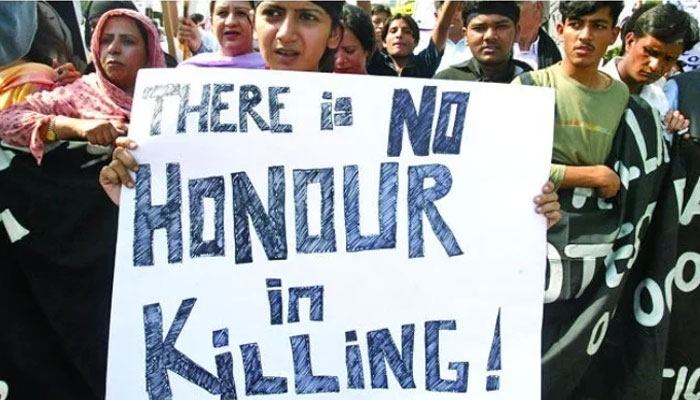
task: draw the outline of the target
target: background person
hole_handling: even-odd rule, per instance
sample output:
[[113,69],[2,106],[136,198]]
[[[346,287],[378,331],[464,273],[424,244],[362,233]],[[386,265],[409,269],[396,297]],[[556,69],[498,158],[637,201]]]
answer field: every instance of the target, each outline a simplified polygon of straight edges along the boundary
[[374,29],[369,15],[361,8],[348,4],[343,7],[343,37],[338,49],[335,54],[335,61],[334,72],[339,73],[367,74],[367,70],[366,66],[369,59],[375,50]]
[[463,8],[463,20],[465,24],[465,38],[474,57],[465,62],[453,66],[437,74],[434,78],[443,79],[503,83],[509,83],[517,76],[524,72],[532,70],[527,63],[513,59],[512,54],[513,44],[518,35],[519,7],[514,1],[485,2],[466,2]]
[[218,51],[200,53],[182,62],[181,66],[245,68],[261,69],[265,67],[265,63],[260,54],[253,49],[253,1],[210,1],[212,28],[216,38]]
[[382,4],[373,4],[371,11],[371,20],[374,28],[376,48],[376,51],[381,51],[383,48],[382,32],[383,32],[384,25],[387,19],[392,16],[391,10],[386,6]]
[[534,70],[542,69],[558,63],[562,60],[561,53],[556,44],[541,26],[546,22],[544,1],[518,1],[520,9],[520,33],[518,39],[513,46],[514,58],[527,63]]
[[437,25],[433,32],[427,47],[416,55],[412,54],[419,41],[420,33],[418,26],[411,16],[398,14],[389,18],[385,23],[382,34],[384,49],[373,56],[368,66],[368,72],[373,75],[396,76],[431,78],[440,64],[444,50],[450,25],[455,13],[461,6],[461,1],[447,0],[443,6],[444,12],[439,13]]

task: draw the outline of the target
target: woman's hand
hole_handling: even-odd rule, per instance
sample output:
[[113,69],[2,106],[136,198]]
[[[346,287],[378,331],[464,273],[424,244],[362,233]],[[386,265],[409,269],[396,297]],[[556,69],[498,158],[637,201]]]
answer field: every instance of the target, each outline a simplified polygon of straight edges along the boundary
[[57,77],[53,79],[56,86],[64,86],[74,82],[79,79],[82,75],[75,67],[71,62],[60,65],[58,64],[57,60],[53,59],[53,67],[57,75]]
[[562,217],[560,211],[560,204],[558,201],[558,195],[554,190],[554,186],[550,181],[542,188],[542,194],[535,197],[534,201],[536,205],[536,213],[544,215],[547,219],[547,228],[549,229],[560,221]]
[[112,145],[118,137],[126,135],[128,130],[128,124],[122,121],[114,120],[90,119],[78,119],[58,116],[55,122],[55,130],[58,139],[68,140],[76,137],[86,139],[89,143],[103,146]]
[[182,43],[187,43],[188,47],[193,53],[199,50],[202,45],[201,35],[198,28],[194,22],[189,18],[184,17],[180,17],[179,20],[177,35],[178,40]]
[[139,168],[136,160],[131,154],[129,150],[137,149],[137,145],[134,141],[124,138],[116,142],[117,147],[113,153],[113,158],[109,165],[102,168],[100,172],[99,179],[100,184],[107,195],[114,204],[119,205],[120,194],[122,185],[132,188],[134,187],[134,183],[133,179],[129,173],[129,171],[137,172]]

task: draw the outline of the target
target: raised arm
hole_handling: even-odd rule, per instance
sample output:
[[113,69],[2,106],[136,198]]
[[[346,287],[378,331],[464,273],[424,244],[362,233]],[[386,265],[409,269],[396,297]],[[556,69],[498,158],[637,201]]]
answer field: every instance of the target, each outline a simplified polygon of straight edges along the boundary
[[439,51],[443,51],[448,37],[449,29],[451,23],[454,15],[457,10],[461,10],[462,5],[462,1],[446,0],[442,7],[445,10],[439,14],[436,27],[435,28],[432,35],[432,39]]

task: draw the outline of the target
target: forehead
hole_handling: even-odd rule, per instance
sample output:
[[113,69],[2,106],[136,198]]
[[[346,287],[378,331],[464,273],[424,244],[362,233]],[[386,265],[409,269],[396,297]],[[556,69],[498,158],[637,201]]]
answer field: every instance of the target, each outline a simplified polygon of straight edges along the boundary
[[387,13],[382,11],[383,12],[378,12],[373,14],[372,17],[373,20],[384,20],[388,18],[389,16]]
[[655,50],[660,53],[677,57],[682,53],[684,49],[684,45],[682,40],[672,43],[665,43],[654,37],[650,35],[644,35],[646,36],[639,37],[634,44],[634,46],[645,47]]
[[614,22],[611,14],[611,10],[609,6],[606,6],[601,8],[590,14],[588,14],[578,17],[570,17],[569,19],[577,20],[585,22],[606,22],[610,24]]
[[409,26],[408,22],[403,19],[395,19],[397,20],[393,20],[390,24],[390,29],[393,28],[399,28],[404,29],[402,28],[410,29],[410,24]]
[[246,1],[216,1],[215,4],[215,8],[228,8],[232,7],[237,8],[241,8],[252,9],[252,6],[250,2]]
[[315,11],[327,15],[324,9],[313,2],[309,1],[262,1],[258,7],[272,7],[284,9],[288,12],[305,11]]
[[105,24],[103,30],[103,34],[109,33],[110,34],[130,34],[135,36],[140,37],[139,31],[135,21],[130,18],[122,16],[116,16],[108,19]]
[[501,24],[509,24],[514,26],[513,21],[509,18],[499,14],[480,14],[473,17],[469,22],[468,26],[479,25],[492,24],[496,25]]

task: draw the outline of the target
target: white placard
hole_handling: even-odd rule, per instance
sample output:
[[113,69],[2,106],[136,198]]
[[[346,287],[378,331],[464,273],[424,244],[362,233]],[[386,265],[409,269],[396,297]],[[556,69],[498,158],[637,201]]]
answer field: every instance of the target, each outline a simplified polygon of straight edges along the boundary
[[261,397],[273,399],[540,399],[540,336],[546,248],[544,217],[535,214],[533,200],[547,179],[551,154],[554,102],[552,90],[531,87],[430,80],[270,71],[201,69],[197,70],[145,70],[138,77],[129,136],[139,143],[137,187],[122,193],[110,336],[107,399],[225,399]]

